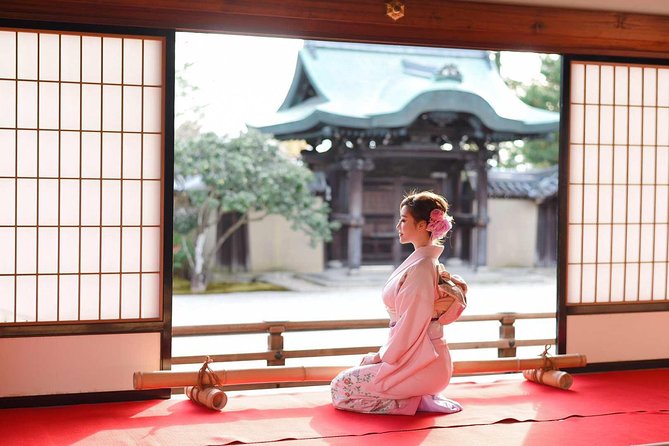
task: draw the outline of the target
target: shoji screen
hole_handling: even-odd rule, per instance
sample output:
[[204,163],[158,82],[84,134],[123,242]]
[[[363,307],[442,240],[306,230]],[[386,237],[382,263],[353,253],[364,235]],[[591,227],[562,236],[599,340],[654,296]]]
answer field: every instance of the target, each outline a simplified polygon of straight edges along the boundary
[[669,300],[667,281],[669,264],[667,230],[668,226],[669,182],[669,68],[665,67],[572,62],[571,83],[568,208],[568,305],[653,302],[660,302]]
[[567,316],[567,350],[588,353],[594,362],[667,358],[669,353],[667,313],[657,311],[669,309],[669,236],[669,66],[573,60],[568,60],[569,67],[568,117],[568,138],[565,170],[567,211],[565,217],[566,267],[563,302]]
[[109,35],[0,29],[0,229],[0,325],[160,320],[161,305],[163,218],[162,214],[165,77],[165,42],[163,37]]

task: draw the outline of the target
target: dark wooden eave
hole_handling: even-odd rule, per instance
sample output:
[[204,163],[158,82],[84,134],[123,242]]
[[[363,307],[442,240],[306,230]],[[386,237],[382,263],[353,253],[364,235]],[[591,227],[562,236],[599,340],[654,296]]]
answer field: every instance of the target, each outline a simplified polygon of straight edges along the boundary
[[407,4],[405,17],[395,23],[385,15],[385,2],[381,0],[287,0],[280,2],[269,0],[149,0],[142,2],[134,0],[69,0],[57,1],[35,0],[3,0],[0,4],[0,18],[68,23],[164,28],[182,31],[208,31],[317,39],[350,40],[381,43],[401,43],[449,47],[540,51],[567,54],[587,54],[669,58],[669,17],[645,14],[516,5],[492,4],[446,0],[424,0]]

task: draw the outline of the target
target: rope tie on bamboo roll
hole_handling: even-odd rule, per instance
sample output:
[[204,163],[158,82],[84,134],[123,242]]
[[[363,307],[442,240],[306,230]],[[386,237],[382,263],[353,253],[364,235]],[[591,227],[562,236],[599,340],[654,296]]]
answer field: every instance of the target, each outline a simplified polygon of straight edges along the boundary
[[[213,360],[210,356],[206,356],[203,364],[198,373],[197,383],[196,387],[203,389],[207,387],[221,387],[221,382],[218,376],[214,370],[210,368],[209,364],[213,362]],[[207,384],[205,380],[209,382]]]
[[538,356],[542,357],[544,362],[542,368],[543,371],[550,370],[559,370],[559,367],[556,366],[549,352],[550,347],[552,346],[550,344],[546,344],[544,348],[544,351]]
[[221,410],[227,403],[227,397],[222,389],[221,380],[215,371],[210,368],[209,364],[213,362],[212,357],[206,356],[203,364],[198,373],[196,386],[189,386],[185,388],[185,392],[189,399],[194,402],[214,410]]

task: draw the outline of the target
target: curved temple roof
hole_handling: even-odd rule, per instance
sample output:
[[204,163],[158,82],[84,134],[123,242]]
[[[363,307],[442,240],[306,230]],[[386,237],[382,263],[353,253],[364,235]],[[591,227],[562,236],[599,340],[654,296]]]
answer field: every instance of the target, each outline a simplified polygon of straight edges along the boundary
[[425,112],[449,112],[470,114],[478,117],[489,132],[503,134],[509,139],[558,131],[559,114],[525,105],[506,85],[485,51],[363,44],[306,41],[299,54],[293,82],[283,104],[276,113],[248,125],[281,138],[302,137],[326,126],[366,129],[407,127]]
[[[558,177],[559,173],[557,165],[551,167],[522,172],[515,170],[510,170],[493,168],[488,171],[488,196],[498,198],[527,198],[539,200],[557,196],[558,190]],[[476,183],[472,181],[472,184],[475,188]]]

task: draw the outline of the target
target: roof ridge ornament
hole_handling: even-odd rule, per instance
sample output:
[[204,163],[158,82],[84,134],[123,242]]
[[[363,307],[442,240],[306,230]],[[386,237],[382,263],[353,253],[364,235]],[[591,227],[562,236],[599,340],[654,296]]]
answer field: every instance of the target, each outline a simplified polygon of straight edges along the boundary
[[404,59],[401,62],[405,73],[408,74],[420,77],[431,78],[438,81],[443,80],[452,80],[458,82],[462,82],[463,77],[458,67],[455,63],[449,62],[440,66],[423,64]]
[[392,0],[386,4],[386,15],[394,21],[398,20],[404,16],[405,5],[401,1],[397,0]]
[[441,67],[435,75],[435,80],[454,80],[458,82],[462,82],[462,74],[459,69],[457,65],[453,63],[447,63]]

